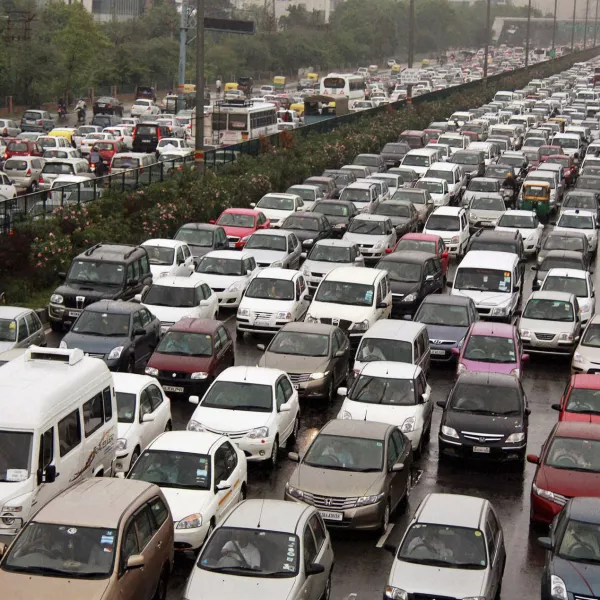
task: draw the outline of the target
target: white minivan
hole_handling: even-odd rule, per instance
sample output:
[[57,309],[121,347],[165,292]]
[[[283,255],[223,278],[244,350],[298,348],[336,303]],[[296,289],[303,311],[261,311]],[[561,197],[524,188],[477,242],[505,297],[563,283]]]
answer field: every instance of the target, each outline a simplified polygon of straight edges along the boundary
[[442,238],[447,249],[450,255],[458,256],[462,256],[466,250],[470,235],[467,214],[463,207],[440,206],[430,215],[423,230],[423,233],[436,235]]
[[411,150],[403,157],[401,164],[404,167],[409,167],[415,171],[420,177],[424,176],[427,170],[436,162],[441,162],[442,158],[440,150],[433,147],[426,147],[423,148]]
[[79,349],[54,349],[31,346],[19,357],[5,364],[0,373],[0,479],[0,541],[9,542],[33,513],[83,477],[112,476],[116,459],[117,425],[117,408],[112,375],[103,360],[87,356]]

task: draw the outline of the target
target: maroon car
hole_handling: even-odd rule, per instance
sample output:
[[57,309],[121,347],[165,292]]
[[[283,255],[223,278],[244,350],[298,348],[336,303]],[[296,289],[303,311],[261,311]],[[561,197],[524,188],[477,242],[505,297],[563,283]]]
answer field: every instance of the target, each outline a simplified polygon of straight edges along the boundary
[[171,394],[201,397],[212,382],[222,371],[234,365],[234,352],[233,341],[223,322],[214,320],[191,318],[183,318],[169,329],[159,343],[147,364],[146,373],[158,379],[167,393]]

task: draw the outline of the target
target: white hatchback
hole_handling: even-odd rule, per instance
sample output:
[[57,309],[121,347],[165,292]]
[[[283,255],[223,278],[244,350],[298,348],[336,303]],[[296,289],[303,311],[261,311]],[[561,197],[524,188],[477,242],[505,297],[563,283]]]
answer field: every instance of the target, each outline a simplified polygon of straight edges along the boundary
[[291,213],[304,209],[304,203],[301,197],[295,194],[279,193],[268,193],[260,199],[258,203],[251,203],[250,206],[262,212],[271,222],[271,227],[278,227]]
[[560,216],[553,231],[573,231],[582,233],[587,236],[590,251],[594,256],[597,252],[598,238],[598,224],[595,213],[578,209],[564,211]]
[[431,234],[441,237],[450,255],[459,256],[463,256],[466,250],[470,236],[467,214],[464,208],[460,207],[441,206],[435,209],[428,219],[423,230],[423,234]]
[[524,249],[526,254],[535,255],[539,250],[541,246],[543,227],[534,211],[522,210],[511,210],[505,212],[499,220],[495,228],[496,231],[504,231],[513,233],[518,232],[522,235]]
[[154,279],[169,274],[174,274],[177,269],[181,266],[193,267],[193,257],[190,249],[187,243],[181,241],[169,239],[150,239],[140,245],[145,248],[148,254],[150,270]]
[[595,292],[590,272],[584,270],[564,268],[552,268],[548,272],[540,288],[540,291],[557,291],[571,293],[577,297],[582,328],[586,326],[588,322],[595,314]]
[[347,231],[343,236],[343,240],[349,243],[357,245],[365,261],[369,261],[372,265],[385,255],[386,251],[390,250],[395,246],[397,239],[396,231],[392,224],[390,218],[383,215],[360,213],[350,223]]
[[441,178],[423,177],[416,183],[415,188],[428,190],[433,200],[434,205],[437,207],[450,205],[451,196],[447,181]]

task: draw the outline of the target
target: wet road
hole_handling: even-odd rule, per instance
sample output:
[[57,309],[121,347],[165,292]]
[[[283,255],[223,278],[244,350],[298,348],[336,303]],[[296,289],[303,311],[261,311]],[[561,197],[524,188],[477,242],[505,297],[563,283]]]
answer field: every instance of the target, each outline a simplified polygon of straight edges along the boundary
[[[514,466],[450,464],[439,465],[437,435],[442,410],[434,404],[448,396],[454,379],[454,368],[439,367],[434,364],[428,379],[433,391],[434,412],[431,442],[416,465],[418,482],[411,495],[409,510],[411,515],[425,495],[432,492],[450,492],[485,497],[494,503],[500,515],[506,541],[507,559],[502,598],[506,600],[531,600],[539,598],[540,575],[543,564],[543,551],[535,545],[535,533],[529,530],[529,497],[534,465],[526,464],[523,471]],[[332,599],[339,600],[357,593],[357,600],[374,600],[382,597],[393,556],[379,547],[383,542],[373,535],[334,532],[335,568],[333,572]],[[523,381],[532,412],[530,419],[528,453],[536,453],[558,417],[550,407],[553,402],[557,402],[568,380],[570,363],[566,358],[532,357],[525,369]],[[249,498],[283,498],[284,487],[295,465],[285,458],[280,461],[275,474],[258,464],[249,464]],[[342,398],[338,397],[336,403],[326,410],[319,402],[302,403],[301,431],[298,441],[298,451],[304,452],[320,428],[330,419],[335,418],[341,406]],[[185,582],[193,565],[192,559],[179,558],[172,578],[168,600],[179,600],[182,596]],[[236,346],[236,365],[256,365],[261,354],[255,345],[265,340],[246,336],[245,342]],[[184,429],[195,408],[192,404],[178,400],[172,402],[173,423],[176,429]],[[398,543],[407,524],[408,515],[401,512],[392,517],[393,525],[387,541]],[[528,262],[524,298],[530,294],[533,273]],[[232,333],[235,329],[235,313],[221,314]],[[57,334],[49,334],[49,345],[57,346],[60,338]],[[453,279],[454,263],[448,279]]]

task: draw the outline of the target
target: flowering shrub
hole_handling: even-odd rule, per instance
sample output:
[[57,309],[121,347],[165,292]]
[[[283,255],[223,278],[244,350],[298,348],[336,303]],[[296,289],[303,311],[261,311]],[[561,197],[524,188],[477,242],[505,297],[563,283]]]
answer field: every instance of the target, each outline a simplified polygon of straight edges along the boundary
[[70,239],[66,234],[49,232],[45,237],[35,237],[31,246],[31,255],[30,259],[36,274],[36,280],[43,285],[46,285],[53,280],[58,272],[67,270],[70,264],[73,253],[73,247]]
[[66,235],[70,235],[76,232],[82,231],[91,225],[88,211],[85,205],[65,205],[55,209],[52,214],[57,224],[59,231]]
[[141,220],[142,231],[145,238],[169,238],[174,234],[180,225],[190,219],[191,211],[191,207],[185,203],[167,202],[165,203],[158,203],[154,206],[138,215],[136,218]]

